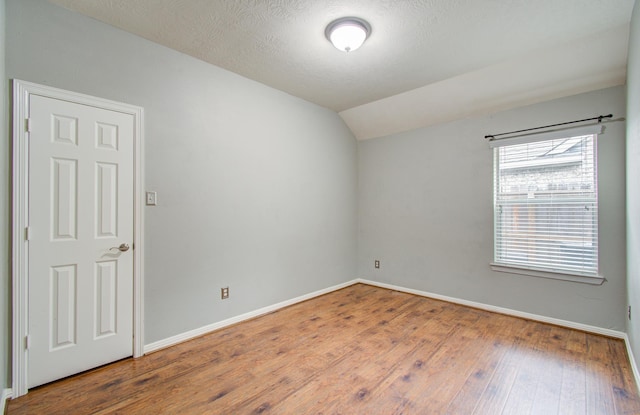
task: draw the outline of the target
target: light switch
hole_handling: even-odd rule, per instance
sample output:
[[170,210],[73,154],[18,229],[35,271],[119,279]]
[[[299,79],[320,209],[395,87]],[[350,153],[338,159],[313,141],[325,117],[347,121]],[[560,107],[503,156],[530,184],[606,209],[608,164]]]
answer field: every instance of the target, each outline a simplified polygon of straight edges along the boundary
[[156,206],[157,204],[157,192],[153,191],[147,191],[146,194],[146,205],[149,206]]

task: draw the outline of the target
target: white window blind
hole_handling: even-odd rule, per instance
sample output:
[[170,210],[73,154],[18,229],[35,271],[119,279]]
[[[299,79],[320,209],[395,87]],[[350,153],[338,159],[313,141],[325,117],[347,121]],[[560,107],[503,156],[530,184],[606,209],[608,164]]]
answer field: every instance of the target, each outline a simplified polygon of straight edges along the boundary
[[521,137],[516,142],[507,140],[494,145],[494,249],[494,264],[536,270],[594,277],[598,276],[598,208],[597,183],[596,134],[547,139],[537,136],[524,143]]

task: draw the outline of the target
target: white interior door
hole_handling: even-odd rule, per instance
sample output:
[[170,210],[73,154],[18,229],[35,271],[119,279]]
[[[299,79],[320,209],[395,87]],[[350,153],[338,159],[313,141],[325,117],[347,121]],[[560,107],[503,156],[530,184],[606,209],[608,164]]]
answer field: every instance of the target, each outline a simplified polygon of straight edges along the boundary
[[134,117],[130,114],[31,94],[29,103],[28,232],[28,387],[36,386],[132,355],[133,351],[133,278],[134,180],[133,173],[134,151]]

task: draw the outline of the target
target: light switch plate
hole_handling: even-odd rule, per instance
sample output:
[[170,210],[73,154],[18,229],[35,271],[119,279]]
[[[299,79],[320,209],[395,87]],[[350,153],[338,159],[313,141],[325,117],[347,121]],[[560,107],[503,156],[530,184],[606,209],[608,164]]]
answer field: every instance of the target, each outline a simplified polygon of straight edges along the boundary
[[153,191],[147,191],[146,194],[146,205],[149,206],[156,206],[157,204],[157,192]]

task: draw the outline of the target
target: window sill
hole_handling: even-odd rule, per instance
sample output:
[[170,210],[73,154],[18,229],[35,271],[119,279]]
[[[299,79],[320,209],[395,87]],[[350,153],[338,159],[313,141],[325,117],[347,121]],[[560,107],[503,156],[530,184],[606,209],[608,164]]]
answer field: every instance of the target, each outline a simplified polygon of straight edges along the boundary
[[582,283],[593,285],[602,285],[606,279],[601,276],[587,276],[553,272],[530,269],[508,265],[495,263],[491,262],[490,265],[493,271],[530,276],[567,281]]

